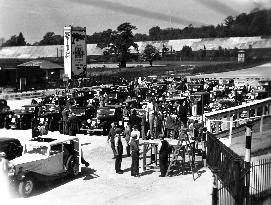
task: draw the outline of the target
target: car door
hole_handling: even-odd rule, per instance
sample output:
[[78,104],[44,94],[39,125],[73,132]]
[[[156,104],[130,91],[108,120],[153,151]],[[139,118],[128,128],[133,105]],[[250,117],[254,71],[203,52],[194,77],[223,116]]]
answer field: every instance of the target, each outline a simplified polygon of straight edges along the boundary
[[63,147],[62,143],[58,143],[60,144],[55,144],[50,146],[49,155],[47,161],[46,171],[46,175],[50,176],[53,175],[58,174],[64,172],[63,157]]

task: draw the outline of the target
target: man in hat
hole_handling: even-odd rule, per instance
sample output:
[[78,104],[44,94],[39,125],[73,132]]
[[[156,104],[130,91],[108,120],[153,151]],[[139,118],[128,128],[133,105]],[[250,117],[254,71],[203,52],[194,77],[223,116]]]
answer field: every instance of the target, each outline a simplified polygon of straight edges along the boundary
[[131,176],[138,177],[139,175],[139,144],[137,139],[137,135],[135,134],[131,135],[132,138],[130,143],[131,153],[132,160],[131,169]]
[[116,158],[115,163],[115,169],[116,173],[121,174],[123,173],[123,170],[121,170],[121,166],[123,151],[123,147],[121,137],[122,129],[120,128],[116,128],[115,141]]
[[111,122],[111,127],[109,132],[107,141],[109,144],[109,140],[111,144],[111,148],[113,152],[113,156],[114,154],[113,159],[117,158],[116,157],[116,152],[115,145],[115,141],[114,137],[115,139],[116,129],[118,124],[117,122],[113,122],[112,124]]
[[170,146],[168,142],[168,141],[165,140],[165,136],[162,134],[160,134],[159,137],[161,141],[160,142],[158,145],[159,157],[159,162],[160,170],[161,174],[160,177],[165,177],[168,167],[168,157],[170,153]]

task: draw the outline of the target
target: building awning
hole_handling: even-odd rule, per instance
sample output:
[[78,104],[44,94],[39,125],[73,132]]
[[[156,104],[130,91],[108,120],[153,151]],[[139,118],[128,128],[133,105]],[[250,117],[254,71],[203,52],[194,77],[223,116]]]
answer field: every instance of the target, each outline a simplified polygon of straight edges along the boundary
[[64,69],[64,67],[55,63],[53,63],[47,60],[34,60],[32,61],[31,61],[18,65],[18,67],[39,67],[41,69]]

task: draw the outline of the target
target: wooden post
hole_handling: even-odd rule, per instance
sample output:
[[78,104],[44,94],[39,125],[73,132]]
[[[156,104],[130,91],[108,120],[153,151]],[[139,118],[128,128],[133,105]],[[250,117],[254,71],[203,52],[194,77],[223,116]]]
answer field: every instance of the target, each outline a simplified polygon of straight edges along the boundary
[[244,205],[242,204],[243,202],[243,193],[242,188],[244,183],[243,182],[243,177],[241,175],[241,170],[240,159],[235,159],[234,162],[234,179],[232,179],[236,182],[234,192],[235,205]]
[[205,144],[207,136],[206,137],[207,133],[207,128],[205,127],[203,128],[202,139],[202,156],[203,166],[206,167],[206,146],[205,148],[206,145]]
[[256,106],[255,111],[255,117],[258,116],[258,108]]
[[264,116],[262,115],[261,114],[260,127],[260,133],[264,132],[263,131],[263,120]]
[[216,169],[214,169],[213,172],[213,183],[212,198],[212,205],[218,205],[218,178],[217,174],[218,170]]
[[158,156],[158,146],[156,145],[154,145],[155,157],[155,166],[157,166]]
[[245,178],[244,197],[244,205],[249,205],[250,203],[249,186],[250,188],[250,170],[251,152],[251,147],[252,133],[252,129],[253,123],[249,121],[246,125],[246,147],[245,160],[244,158],[245,163],[244,167],[246,170]]
[[262,115],[265,115],[266,113],[266,105],[263,105],[262,110]]
[[147,170],[146,169],[146,146],[147,146],[144,142],[143,147],[143,171]]
[[146,137],[145,134],[145,130],[146,118],[144,115],[142,118],[141,127],[141,132],[142,138],[144,141]]
[[237,118],[236,127],[239,127],[240,123],[239,121],[240,119],[240,114],[238,110],[237,112],[236,115],[237,113]]
[[215,121],[216,126],[215,129],[215,134],[218,134],[219,132],[219,121]]
[[227,128],[229,131],[230,127],[230,123],[231,125],[230,118],[230,113],[228,113],[227,116]]
[[229,134],[229,139],[231,145],[232,137],[233,123],[233,121],[230,121]]

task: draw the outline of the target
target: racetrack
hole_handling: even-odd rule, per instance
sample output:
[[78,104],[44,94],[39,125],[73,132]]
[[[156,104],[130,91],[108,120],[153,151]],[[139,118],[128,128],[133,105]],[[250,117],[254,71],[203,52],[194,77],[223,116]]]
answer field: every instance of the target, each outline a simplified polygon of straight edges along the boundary
[[271,62],[268,63],[247,69],[245,69],[239,70],[226,72],[209,74],[197,75],[196,75],[197,77],[208,78],[230,78],[234,79],[241,78],[239,79],[252,78],[267,78],[271,79]]

